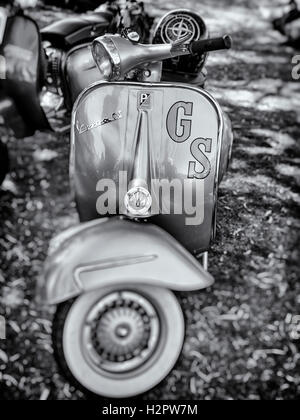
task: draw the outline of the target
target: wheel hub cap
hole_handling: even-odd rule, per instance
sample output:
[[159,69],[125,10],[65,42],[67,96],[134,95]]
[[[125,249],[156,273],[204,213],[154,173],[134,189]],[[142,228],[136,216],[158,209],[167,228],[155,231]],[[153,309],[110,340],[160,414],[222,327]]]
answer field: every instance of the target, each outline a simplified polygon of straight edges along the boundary
[[119,338],[124,339],[128,337],[131,331],[130,326],[128,325],[123,324],[123,325],[118,326],[115,331],[115,335]]
[[160,331],[160,325],[158,316],[155,309],[149,301],[143,297],[133,292],[123,292],[110,294],[101,300],[89,313],[85,333],[88,340],[87,355],[90,361],[102,369],[112,373],[123,372],[140,366],[146,362],[156,349]]

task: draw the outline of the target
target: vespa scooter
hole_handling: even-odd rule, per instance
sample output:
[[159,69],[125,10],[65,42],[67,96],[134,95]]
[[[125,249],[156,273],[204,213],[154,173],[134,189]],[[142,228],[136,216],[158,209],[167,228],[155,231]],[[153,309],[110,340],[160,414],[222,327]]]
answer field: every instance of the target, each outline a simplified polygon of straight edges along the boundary
[[[45,270],[45,277],[39,282],[39,296],[45,304],[57,306],[53,327],[53,342],[56,358],[64,375],[78,387],[99,396],[114,398],[126,398],[144,393],[159,384],[172,370],[181,352],[184,341],[185,327],[183,313],[174,292],[194,292],[213,285],[214,279],[207,271],[207,252],[216,230],[216,213],[218,186],[228,166],[232,144],[232,132],[230,122],[217,103],[209,93],[202,89],[181,84],[160,83],[162,61],[231,47],[231,37],[189,42],[186,35],[174,44],[140,45],[138,34],[133,32],[124,37],[117,35],[107,35],[96,39],[93,44],[93,55],[98,67],[101,80],[84,91],[77,100],[72,114],[70,176],[81,221],[80,225],[65,232],[53,240]],[[192,254],[203,254],[202,265]]]

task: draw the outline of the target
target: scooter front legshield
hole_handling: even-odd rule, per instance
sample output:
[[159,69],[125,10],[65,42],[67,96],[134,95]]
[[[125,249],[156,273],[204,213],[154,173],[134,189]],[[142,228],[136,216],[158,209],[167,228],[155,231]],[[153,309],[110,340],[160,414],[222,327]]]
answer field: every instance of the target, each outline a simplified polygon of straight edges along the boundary
[[46,263],[45,276],[40,281],[38,287],[38,297],[41,302],[47,304],[57,304],[78,296],[84,293],[115,284],[122,285],[146,284],[170,289],[176,291],[193,291],[203,289],[212,285],[214,280],[210,274],[205,271],[199,262],[172,237],[160,228],[150,224],[137,223],[117,218],[99,220],[83,224],[65,233],[55,241],[59,244],[49,257]]

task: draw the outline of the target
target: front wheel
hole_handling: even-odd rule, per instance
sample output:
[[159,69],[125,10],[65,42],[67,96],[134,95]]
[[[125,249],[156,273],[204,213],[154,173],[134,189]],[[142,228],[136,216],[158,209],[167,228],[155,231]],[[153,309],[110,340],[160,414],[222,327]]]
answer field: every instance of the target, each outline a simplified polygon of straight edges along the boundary
[[53,327],[53,339],[56,358],[66,377],[81,388],[99,396],[111,398],[128,398],[147,392],[161,382],[170,372],[174,366],[182,350],[185,329],[183,316],[181,308],[173,293],[165,289],[147,286],[116,286],[98,290],[83,295],[74,301],[62,304],[58,307]]

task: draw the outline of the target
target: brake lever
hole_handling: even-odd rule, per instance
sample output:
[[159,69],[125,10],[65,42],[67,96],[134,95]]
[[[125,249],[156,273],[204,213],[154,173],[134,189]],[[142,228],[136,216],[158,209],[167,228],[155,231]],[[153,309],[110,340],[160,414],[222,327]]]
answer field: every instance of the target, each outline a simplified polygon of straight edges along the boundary
[[184,55],[189,55],[190,53],[190,48],[191,42],[188,42],[189,38],[190,38],[190,34],[188,34],[182,38],[175,41],[172,45],[171,50],[171,54],[174,54],[175,56]]
[[183,38],[176,40],[172,45],[175,47],[179,45],[186,44],[189,39],[191,36],[190,34],[186,34]]

